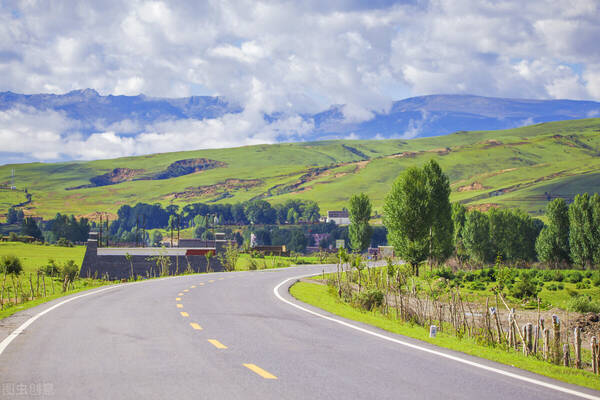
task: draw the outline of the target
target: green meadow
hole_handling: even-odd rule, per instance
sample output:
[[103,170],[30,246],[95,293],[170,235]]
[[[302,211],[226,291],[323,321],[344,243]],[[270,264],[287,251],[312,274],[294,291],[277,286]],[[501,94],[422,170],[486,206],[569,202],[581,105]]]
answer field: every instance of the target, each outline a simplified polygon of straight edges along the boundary
[[[16,170],[16,186],[28,190],[33,196],[33,202],[25,207],[25,213],[50,218],[58,212],[93,217],[93,213],[100,211],[115,214],[121,205],[140,202],[183,205],[194,202],[217,203],[235,203],[260,198],[276,203],[292,198],[318,201],[323,214],[329,209],[338,209],[345,206],[351,194],[361,191],[368,193],[378,212],[394,180],[402,170],[435,158],[449,176],[453,190],[451,200],[486,209],[491,206],[520,207],[535,215],[542,214],[548,199],[556,196],[569,197],[581,192],[596,192],[600,186],[600,118],[547,123],[507,130],[456,133],[444,136],[409,140],[342,140],[251,146],[236,148],[179,152],[84,162],[34,163],[0,166],[0,183],[9,181],[12,168]],[[224,162],[225,166],[168,179],[151,180],[152,175],[165,170],[173,161],[203,158]],[[66,189],[90,184],[90,178],[107,173],[116,168],[127,168],[138,171],[135,179],[108,186]],[[19,200],[6,191],[0,191],[0,215]]]

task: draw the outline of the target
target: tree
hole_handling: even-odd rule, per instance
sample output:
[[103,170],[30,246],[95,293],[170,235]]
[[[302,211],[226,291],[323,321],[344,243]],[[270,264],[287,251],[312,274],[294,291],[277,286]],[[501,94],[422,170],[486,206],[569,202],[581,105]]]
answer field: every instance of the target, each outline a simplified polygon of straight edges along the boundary
[[454,228],[454,232],[453,239],[457,258],[462,264],[468,257],[464,244],[463,230],[466,220],[467,211],[465,206],[459,203],[452,203],[452,217]]
[[267,202],[263,200],[255,200],[250,202],[246,203],[244,211],[248,220],[251,224],[271,224],[275,223],[277,215],[276,210]]
[[589,194],[585,193],[576,196],[569,208],[569,241],[571,258],[575,264],[583,266],[590,266],[593,264],[592,231],[592,213],[590,209],[590,199]]
[[569,262],[570,253],[569,238],[569,212],[568,207],[563,199],[559,198],[548,203],[546,211],[546,215],[548,219],[548,226],[544,227],[540,233],[536,241],[536,251],[539,259],[543,262],[548,263],[555,267],[559,264],[565,262]]
[[40,240],[44,239],[42,233],[34,219],[30,217],[28,217],[23,220],[21,228],[21,233],[22,235],[31,236],[39,240]]
[[161,243],[163,239],[163,236],[161,232],[157,230],[154,230],[152,233],[152,237],[151,242],[152,246],[160,246]]
[[473,210],[467,213],[465,223],[462,232],[464,245],[466,252],[472,260],[482,263],[490,259],[490,226],[488,217],[480,211]]
[[11,206],[8,210],[7,217],[7,224],[14,224],[18,222],[18,214],[16,209],[12,207]]
[[438,265],[444,262],[452,253],[454,249],[453,244],[453,233],[454,227],[452,217],[452,207],[449,198],[451,190],[448,177],[442,171],[438,163],[434,160],[430,160],[423,168],[427,181],[427,186],[429,198],[428,204],[431,215],[431,224],[429,228],[429,257]]
[[414,273],[418,275],[419,264],[426,259],[429,253],[429,234],[432,219],[429,204],[430,198],[428,190],[427,177],[423,170],[416,167],[411,167],[406,170],[397,178],[385,199],[383,221],[388,230],[388,240],[394,248],[396,253],[411,265]]
[[354,195],[350,198],[350,208],[349,212],[350,222],[349,229],[350,245],[354,252],[361,253],[368,249],[370,244],[373,230],[369,223],[372,209],[371,202],[367,194],[361,192],[360,194]]

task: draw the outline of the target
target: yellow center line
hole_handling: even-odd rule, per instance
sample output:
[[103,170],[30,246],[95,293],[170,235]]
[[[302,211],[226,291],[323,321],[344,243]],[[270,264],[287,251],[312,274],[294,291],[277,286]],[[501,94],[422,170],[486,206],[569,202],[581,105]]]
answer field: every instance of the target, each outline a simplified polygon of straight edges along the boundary
[[222,343],[215,339],[208,339],[208,343],[209,342],[217,348],[220,349],[227,349],[227,346],[223,345]]
[[201,286],[205,285],[204,284],[203,282],[198,284]]
[[189,288],[193,288],[192,289],[197,287],[194,285],[193,285]]
[[181,297],[177,297],[176,300],[177,301],[181,301]]
[[185,317],[189,317],[189,314],[186,312],[182,312],[184,311],[180,312],[181,316]]
[[177,304],[177,308],[183,308],[183,305],[181,304]]
[[178,292],[178,296],[183,296],[184,294],[180,292],[179,294]]
[[185,289],[185,290],[182,291],[184,292],[189,292],[189,289]]
[[190,325],[193,329],[198,330],[202,330],[203,328],[198,324],[194,322],[193,322],[191,323],[190,324]]
[[224,278],[222,277],[220,278],[218,279],[220,280],[224,280]]
[[210,280],[207,282],[211,283],[215,282],[215,280]]
[[254,364],[250,364],[246,363],[242,365],[259,375],[265,379],[278,379],[278,378],[270,373],[259,367]]

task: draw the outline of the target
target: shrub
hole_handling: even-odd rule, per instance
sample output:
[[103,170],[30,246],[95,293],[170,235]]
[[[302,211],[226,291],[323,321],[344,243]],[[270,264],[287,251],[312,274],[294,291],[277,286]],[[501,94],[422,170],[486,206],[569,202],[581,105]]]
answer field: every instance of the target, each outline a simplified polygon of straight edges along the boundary
[[356,303],[362,308],[369,311],[377,307],[381,306],[383,303],[384,296],[383,292],[377,289],[369,289],[360,293],[356,297]]
[[564,280],[564,276],[562,272],[563,271],[558,270],[554,270],[556,271],[553,271],[553,276],[552,280],[557,282],[561,282]]
[[553,283],[546,286],[547,291],[548,290],[553,291],[557,291],[557,289],[558,289],[556,284]]
[[256,261],[255,260],[251,258],[249,261],[249,267],[248,265],[249,270],[256,270],[258,269],[258,265]]
[[474,282],[469,285],[469,289],[474,290],[482,291],[486,289],[486,285],[482,282]]
[[563,290],[564,288],[564,284],[562,283],[558,283],[557,286],[559,290]]
[[479,275],[480,281],[485,282],[495,282],[496,280],[496,270],[493,268],[487,268],[479,271]]
[[464,277],[463,279],[468,282],[472,282],[475,281],[476,277],[477,277],[475,273],[473,272],[467,272]]
[[510,293],[514,298],[522,299],[534,297],[538,294],[541,289],[533,277],[529,274],[521,274],[520,280],[515,283],[510,289]]
[[600,313],[600,303],[596,300],[592,300],[590,296],[579,295],[581,296],[575,296],[570,299],[568,303],[568,307],[570,310],[582,313],[592,312],[595,313]]
[[545,282],[549,282],[554,280],[555,271],[547,270],[543,270],[545,271],[541,271],[539,275],[540,279]]
[[593,285],[597,287],[600,286],[600,271],[595,271],[591,277],[591,281]]
[[567,274],[566,278],[567,282],[574,283],[582,282],[583,276],[580,271],[571,271]]
[[77,276],[79,272],[79,268],[75,263],[73,260],[68,260],[60,269],[60,274],[63,281],[66,279],[70,282],[73,282]]
[[570,288],[566,288],[567,294],[572,297],[575,297],[579,295],[579,293],[575,290]]
[[55,243],[59,246],[66,247],[73,247],[73,244],[65,238],[63,237],[62,237]]
[[21,261],[17,256],[11,255],[5,255],[0,260],[0,272],[5,273],[11,275],[11,274],[16,276],[20,275],[23,269]]
[[452,272],[451,268],[446,267],[442,267],[434,270],[433,273],[434,276],[447,279],[447,280],[451,280],[455,279],[456,275]]
[[60,272],[60,268],[59,267],[53,259],[49,259],[47,265],[41,267],[40,269],[46,276],[55,277],[59,276]]
[[590,285],[584,282],[577,282],[575,286],[576,289],[589,289],[590,287]]

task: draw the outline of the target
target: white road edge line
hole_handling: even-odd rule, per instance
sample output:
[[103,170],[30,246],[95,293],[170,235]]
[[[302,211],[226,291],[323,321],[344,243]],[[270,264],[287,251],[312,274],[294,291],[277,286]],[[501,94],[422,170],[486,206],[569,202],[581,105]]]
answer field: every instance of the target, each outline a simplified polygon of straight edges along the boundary
[[17,337],[30,325],[36,320],[40,317],[61,306],[74,300],[84,297],[97,294],[105,291],[112,290],[116,288],[122,286],[110,286],[112,287],[105,288],[73,297],[56,304],[53,306],[35,315],[29,319],[17,328],[4,339],[0,344],[0,356],[11,342]]
[[558,391],[575,396],[591,400],[600,400],[600,397],[581,392],[560,386],[524,376],[475,362],[455,356],[400,340],[375,332],[360,327],[338,319],[321,314],[294,303],[282,297],[279,292],[280,287],[290,281],[311,276],[315,276],[315,274],[309,274],[300,276],[289,278],[279,283],[273,290],[276,297],[280,300],[294,307],[303,311],[319,317],[376,337],[398,344],[417,350],[432,354],[488,371],[496,373],[516,379]]
[[190,277],[188,275],[182,275],[178,276],[175,276],[163,278],[146,280],[114,285],[109,287],[97,290],[69,298],[33,316],[8,335],[0,344],[0,356],[12,341],[17,337],[31,324],[40,317],[61,306],[74,300],[88,296],[94,295],[106,291],[127,286],[171,279]]

